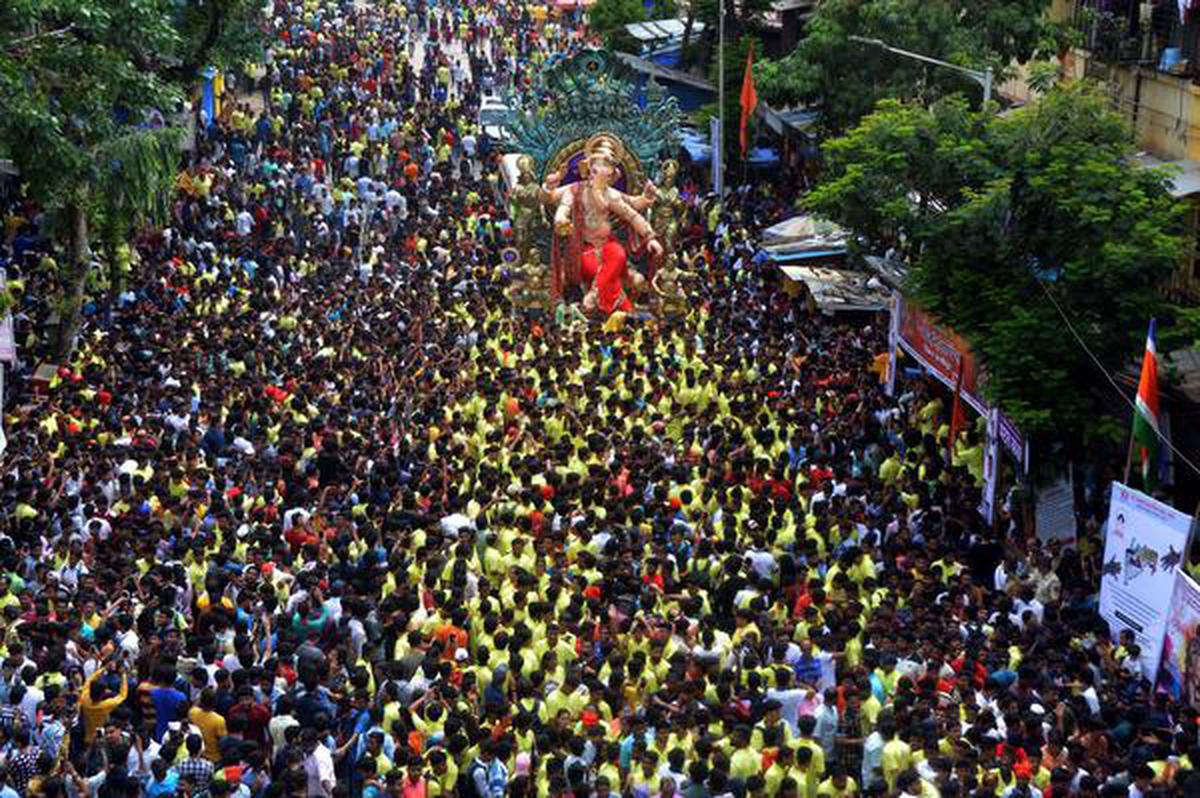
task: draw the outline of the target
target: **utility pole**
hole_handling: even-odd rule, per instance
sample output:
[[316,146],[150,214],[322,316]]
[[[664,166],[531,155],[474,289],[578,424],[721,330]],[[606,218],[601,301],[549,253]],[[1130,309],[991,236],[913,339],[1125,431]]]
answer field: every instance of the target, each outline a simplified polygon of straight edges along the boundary
[[723,202],[725,161],[723,149],[724,145],[725,132],[725,61],[724,57],[725,37],[725,14],[724,10],[725,0],[717,0],[718,4],[719,35],[718,40],[718,98],[719,128],[720,136],[718,141],[714,143],[714,149],[721,148],[713,155],[720,158],[715,188],[719,202]]
[[978,70],[965,67],[942,60],[889,45],[878,38],[869,38],[853,35],[848,38],[855,42],[875,47],[897,55],[943,67],[955,71],[968,77],[980,84],[983,89],[983,103],[985,107],[991,102],[994,75],[991,66],[987,67],[983,70]]

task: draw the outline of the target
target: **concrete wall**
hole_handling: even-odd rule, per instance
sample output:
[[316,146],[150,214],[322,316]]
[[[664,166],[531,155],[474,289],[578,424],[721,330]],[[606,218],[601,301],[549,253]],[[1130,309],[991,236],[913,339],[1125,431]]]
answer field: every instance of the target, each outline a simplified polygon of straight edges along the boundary
[[1134,126],[1137,142],[1141,148],[1164,160],[1200,159],[1200,89],[1188,78],[1160,72],[1154,69],[1141,66],[1117,66],[1108,69],[1107,83],[1115,106]]

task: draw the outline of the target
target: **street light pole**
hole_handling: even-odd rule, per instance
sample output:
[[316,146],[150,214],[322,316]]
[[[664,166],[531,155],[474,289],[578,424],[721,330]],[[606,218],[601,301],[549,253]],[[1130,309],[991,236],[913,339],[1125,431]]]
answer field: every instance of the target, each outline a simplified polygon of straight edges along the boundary
[[985,107],[991,100],[994,77],[993,69],[989,66],[982,70],[978,70],[965,67],[942,60],[889,45],[878,38],[870,38],[853,35],[848,38],[855,42],[879,48],[894,54],[953,70],[970,78],[979,84],[983,89],[983,102]]
[[719,201],[723,200],[725,162],[723,149],[725,136],[725,83],[724,79],[725,69],[724,51],[725,41],[725,17],[724,8],[725,0],[717,0],[718,8],[719,33],[718,40],[718,100],[719,130],[720,134],[719,141],[714,142],[714,146],[721,148],[714,156],[720,158],[715,189]]

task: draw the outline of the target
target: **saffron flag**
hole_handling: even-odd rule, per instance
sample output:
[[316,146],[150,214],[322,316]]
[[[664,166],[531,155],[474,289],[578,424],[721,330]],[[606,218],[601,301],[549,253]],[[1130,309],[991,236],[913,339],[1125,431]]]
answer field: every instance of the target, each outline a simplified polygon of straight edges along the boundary
[[1159,442],[1159,400],[1155,333],[1156,321],[1152,319],[1149,326],[1136,400],[1136,409],[1133,422],[1133,441],[1137,448],[1144,484],[1150,484],[1153,474],[1153,466],[1158,462]]
[[947,447],[949,454],[953,458],[956,443],[960,433],[967,427],[967,415],[961,398],[964,372],[964,361],[960,359],[947,439]]
[[741,111],[740,126],[740,142],[742,155],[745,159],[748,147],[748,135],[747,128],[749,120],[757,105],[758,101],[753,78],[753,40],[751,42],[746,64],[740,98]]

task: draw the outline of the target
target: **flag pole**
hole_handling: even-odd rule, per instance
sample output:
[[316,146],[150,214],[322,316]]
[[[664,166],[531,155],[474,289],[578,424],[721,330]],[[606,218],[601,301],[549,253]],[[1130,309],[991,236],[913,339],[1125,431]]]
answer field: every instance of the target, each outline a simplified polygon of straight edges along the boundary
[[1124,469],[1123,484],[1128,486],[1133,459],[1135,444],[1135,437],[1132,429],[1131,429],[1126,460]]

